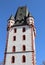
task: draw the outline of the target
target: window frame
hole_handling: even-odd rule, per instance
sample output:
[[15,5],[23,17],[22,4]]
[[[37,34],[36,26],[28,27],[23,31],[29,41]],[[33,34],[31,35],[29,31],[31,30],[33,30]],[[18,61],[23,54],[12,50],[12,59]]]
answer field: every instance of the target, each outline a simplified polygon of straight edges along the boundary
[[26,40],[26,37],[27,36],[23,35],[23,40]]
[[24,44],[22,47],[23,51],[27,50],[26,49],[26,46]]
[[16,47],[14,46],[13,45],[12,52],[15,52],[16,51]]
[[25,32],[26,31],[25,27],[23,27],[22,32]]
[[13,36],[13,41],[16,41],[16,36]]
[[11,61],[13,63],[15,63],[15,57],[13,55]]
[[24,54],[22,57],[22,62],[25,63],[26,61],[26,56]]
[[15,29],[14,27],[14,33],[18,32],[17,31],[16,27]]

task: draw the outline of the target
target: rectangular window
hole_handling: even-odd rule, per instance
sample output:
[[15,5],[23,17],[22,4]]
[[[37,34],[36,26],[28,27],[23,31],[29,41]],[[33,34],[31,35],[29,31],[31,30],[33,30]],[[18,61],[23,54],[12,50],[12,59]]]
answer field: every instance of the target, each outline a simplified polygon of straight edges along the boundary
[[14,33],[18,32],[17,31],[16,27],[15,29],[14,27]]
[[26,56],[24,54],[22,57],[22,62],[25,63],[26,61]]
[[13,46],[12,51],[13,52],[15,52],[16,48],[15,50],[15,46]]
[[24,26],[22,32],[25,32],[25,28]]
[[24,44],[23,46],[23,51],[27,50],[26,49],[26,46]]
[[13,36],[13,41],[16,41],[16,36]]
[[23,36],[23,40],[27,39],[26,38],[24,34]]
[[15,63],[15,57],[13,55],[11,61],[12,59],[12,63]]

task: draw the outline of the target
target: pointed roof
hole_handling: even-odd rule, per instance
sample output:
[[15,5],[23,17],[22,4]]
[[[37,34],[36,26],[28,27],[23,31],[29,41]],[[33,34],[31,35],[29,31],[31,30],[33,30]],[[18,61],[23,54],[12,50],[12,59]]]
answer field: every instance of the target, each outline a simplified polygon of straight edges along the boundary
[[28,16],[28,10],[26,6],[22,6],[24,7],[19,7],[17,10],[15,17],[16,20],[20,20],[23,19]]
[[12,14],[8,20],[12,20],[15,21],[15,19],[13,15]]
[[28,13],[28,17],[30,17],[34,18],[30,12]]
[[29,17],[33,17],[29,11],[28,10],[26,6],[22,6],[24,7],[20,7],[18,8],[15,16],[11,15],[9,19],[7,20],[11,20],[15,21],[14,25],[12,26],[17,26],[24,25],[28,25],[27,21],[25,20]]

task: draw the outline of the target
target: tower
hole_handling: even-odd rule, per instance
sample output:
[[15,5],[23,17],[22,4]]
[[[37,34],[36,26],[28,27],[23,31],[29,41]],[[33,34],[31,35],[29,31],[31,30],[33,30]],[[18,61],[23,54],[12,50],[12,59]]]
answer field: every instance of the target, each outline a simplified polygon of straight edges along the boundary
[[34,19],[32,15],[28,12],[27,7],[19,7],[17,10],[16,15],[14,16],[11,15],[9,19],[8,18],[7,32],[7,38],[6,45],[5,54],[4,61],[4,65],[19,65],[17,64],[24,65],[28,65],[26,64],[31,65],[36,65],[36,61],[35,52],[35,40],[36,32],[34,24]]

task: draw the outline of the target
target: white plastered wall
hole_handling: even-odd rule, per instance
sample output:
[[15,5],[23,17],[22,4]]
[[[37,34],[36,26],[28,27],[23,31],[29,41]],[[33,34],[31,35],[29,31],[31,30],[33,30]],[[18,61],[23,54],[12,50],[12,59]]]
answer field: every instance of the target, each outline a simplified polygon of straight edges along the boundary
[[[12,52],[12,47],[15,46],[16,46],[16,52],[18,52],[22,51],[22,46],[25,45],[26,47],[26,51],[32,51],[32,50],[31,37],[31,28],[28,27],[30,26],[18,26],[20,27],[15,27],[11,29],[10,28],[8,40],[8,45],[7,52]],[[22,38],[24,34],[26,36],[26,40],[23,40]],[[24,32],[22,32],[23,27],[27,28],[26,29],[26,31]],[[16,36],[16,41],[13,41],[13,36]],[[17,33],[14,33],[14,28],[18,29],[17,30]]]

